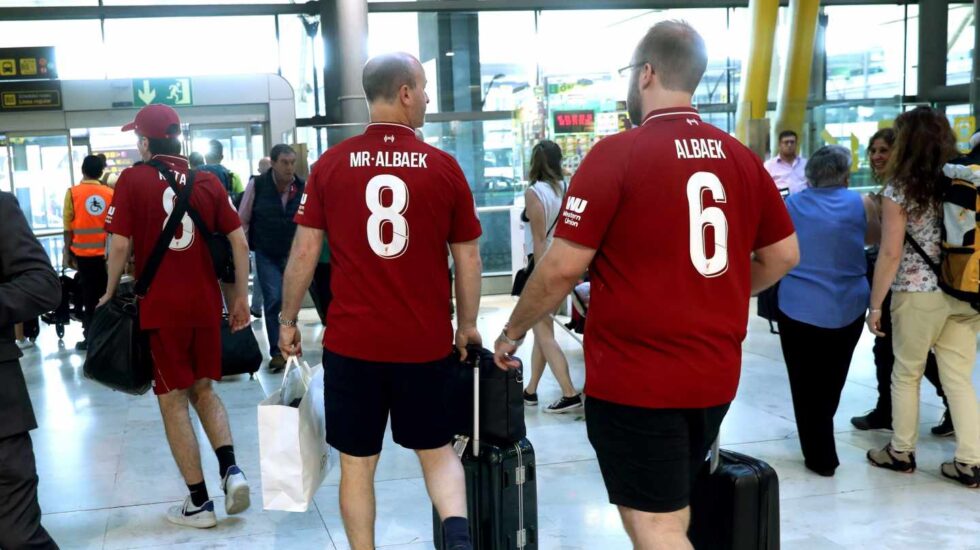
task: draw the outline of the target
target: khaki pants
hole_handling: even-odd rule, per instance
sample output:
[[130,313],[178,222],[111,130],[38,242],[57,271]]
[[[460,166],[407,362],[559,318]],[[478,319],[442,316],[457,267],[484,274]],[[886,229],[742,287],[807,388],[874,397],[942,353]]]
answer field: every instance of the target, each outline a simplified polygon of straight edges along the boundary
[[929,350],[933,347],[938,363],[940,380],[946,393],[957,439],[956,460],[972,465],[980,464],[980,410],[972,381],[977,349],[977,334],[980,329],[980,314],[969,305],[940,291],[932,292],[894,292],[892,301],[894,365],[891,388],[893,404],[893,448],[900,452],[914,451],[919,433],[919,392]]

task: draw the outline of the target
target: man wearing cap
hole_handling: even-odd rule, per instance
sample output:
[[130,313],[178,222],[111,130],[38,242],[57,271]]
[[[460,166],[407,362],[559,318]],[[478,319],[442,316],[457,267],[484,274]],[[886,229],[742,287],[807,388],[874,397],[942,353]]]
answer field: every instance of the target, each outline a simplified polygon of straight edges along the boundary
[[[158,398],[168,442],[190,492],[183,505],[170,508],[166,518],[174,524],[200,528],[215,527],[217,518],[204,481],[197,439],[189,416],[189,404],[195,408],[218,459],[226,512],[234,515],[247,509],[250,503],[247,480],[236,464],[225,406],[212,388],[212,381],[221,379],[221,336],[222,298],[207,242],[189,215],[185,214],[148,290],[140,302],[140,327],[147,332],[154,363],[154,392]],[[108,288],[99,305],[109,301],[115,293],[128,258],[135,253],[136,277],[140,276],[177,200],[168,180],[172,176],[179,189],[192,182],[189,208],[195,210],[209,231],[228,235],[232,245],[236,278],[235,287],[227,289],[232,330],[240,330],[249,324],[247,300],[248,248],[237,215],[221,182],[211,173],[190,171],[187,160],[181,155],[180,122],[176,111],[166,105],[150,105],[140,110],[134,122],[123,127],[122,131],[136,131],[137,147],[144,162],[127,169],[120,175],[106,222],[106,230],[113,235],[110,245]]]

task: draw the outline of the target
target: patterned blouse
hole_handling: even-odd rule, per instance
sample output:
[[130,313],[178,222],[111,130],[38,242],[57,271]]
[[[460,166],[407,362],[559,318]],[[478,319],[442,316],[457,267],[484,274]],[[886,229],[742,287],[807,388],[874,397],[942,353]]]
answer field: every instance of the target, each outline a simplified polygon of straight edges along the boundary
[[[906,242],[904,245],[903,254],[896,277],[891,287],[893,291],[902,292],[932,292],[940,290],[935,273],[910,244]],[[941,234],[937,210],[931,209],[917,217],[908,214],[906,228],[906,234],[914,239],[935,262],[939,263]],[[906,203],[904,195],[890,183],[883,192],[883,196],[892,200],[904,209],[908,213],[910,207]]]

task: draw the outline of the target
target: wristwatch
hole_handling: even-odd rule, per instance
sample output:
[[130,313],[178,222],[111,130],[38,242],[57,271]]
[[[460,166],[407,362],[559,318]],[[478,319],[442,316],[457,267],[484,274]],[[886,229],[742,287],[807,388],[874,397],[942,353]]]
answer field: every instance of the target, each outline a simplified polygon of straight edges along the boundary
[[516,347],[520,347],[524,342],[526,337],[526,333],[516,340],[509,337],[506,332],[509,326],[505,326],[500,335],[498,339],[504,343]]
[[290,327],[296,327],[298,319],[287,320],[283,318],[281,312],[278,317],[278,321],[281,326]]

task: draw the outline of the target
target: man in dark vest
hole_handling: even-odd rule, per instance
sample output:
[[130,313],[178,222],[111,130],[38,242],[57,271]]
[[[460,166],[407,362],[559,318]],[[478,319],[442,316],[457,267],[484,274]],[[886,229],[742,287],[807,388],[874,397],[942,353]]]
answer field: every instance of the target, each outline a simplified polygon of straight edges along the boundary
[[282,301],[283,275],[297,225],[293,220],[299,208],[306,183],[295,174],[296,152],[287,145],[279,144],[272,148],[269,156],[272,162],[271,168],[251,181],[244,191],[239,212],[250,246],[255,253],[256,270],[264,301],[263,306],[271,358],[269,365],[270,371],[277,372],[285,367],[285,359],[279,349],[279,317]]

